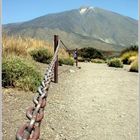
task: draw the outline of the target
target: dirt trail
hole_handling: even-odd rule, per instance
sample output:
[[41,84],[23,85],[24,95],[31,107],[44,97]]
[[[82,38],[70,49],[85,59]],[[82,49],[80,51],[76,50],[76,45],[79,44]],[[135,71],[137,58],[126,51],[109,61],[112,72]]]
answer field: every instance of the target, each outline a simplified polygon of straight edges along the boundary
[[[45,116],[42,123],[41,128],[41,135],[40,140],[137,140],[138,138],[138,75],[137,73],[132,73],[128,72],[128,68],[126,66],[122,69],[107,67],[106,64],[80,63],[81,69],[77,69],[74,67],[66,67],[69,69],[75,70],[71,72],[63,70],[63,72],[59,76],[59,84],[52,83],[49,92],[48,100],[47,105],[45,111]],[[28,106],[32,104],[31,100],[33,96],[33,93],[25,93],[21,91],[12,91],[4,90],[3,99],[3,130],[4,134],[3,139],[6,140],[14,140],[14,135],[16,131],[18,126],[20,126],[25,119],[25,110]],[[62,67],[59,69],[63,69]]]

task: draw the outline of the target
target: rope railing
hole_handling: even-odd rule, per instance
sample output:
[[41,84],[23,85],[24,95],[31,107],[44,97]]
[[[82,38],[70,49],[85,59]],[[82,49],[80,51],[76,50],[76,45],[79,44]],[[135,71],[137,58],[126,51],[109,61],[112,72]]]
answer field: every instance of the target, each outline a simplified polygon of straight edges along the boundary
[[67,46],[66,48],[66,46],[62,40],[60,40],[60,41],[65,49],[65,50],[69,52],[70,50],[70,48],[69,50]]
[[[76,62],[76,66],[78,67],[78,49],[76,48],[74,52],[74,58]],[[74,51],[69,49],[68,48],[62,40],[59,41],[62,43],[63,47],[69,54],[69,55]]]
[[38,140],[40,136],[40,128],[41,122],[44,116],[44,109],[46,105],[47,95],[48,97],[48,92],[50,85],[51,82],[54,77],[54,82],[55,80],[55,79],[54,75],[58,76],[56,71],[55,68],[57,66],[58,56],[59,47],[60,41],[58,41],[58,36],[55,36],[54,39],[54,47],[55,52],[51,62],[48,67],[45,73],[45,75],[43,81],[42,81],[40,86],[38,87],[37,94],[33,99],[34,106],[27,109],[26,116],[29,120],[29,122],[27,122],[19,128],[16,134],[16,140]]

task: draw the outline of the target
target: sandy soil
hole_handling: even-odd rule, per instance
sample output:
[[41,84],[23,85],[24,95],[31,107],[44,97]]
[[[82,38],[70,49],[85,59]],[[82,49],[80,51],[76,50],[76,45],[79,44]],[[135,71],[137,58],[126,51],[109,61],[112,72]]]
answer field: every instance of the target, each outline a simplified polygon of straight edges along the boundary
[[[40,140],[138,140],[138,73],[132,73],[128,72],[128,66],[126,66],[122,69],[118,68],[113,68],[109,67],[105,64],[80,63],[81,69],[78,69],[74,67],[68,67],[66,66],[60,67],[59,78],[59,84],[52,83],[49,92],[48,100],[47,105],[45,111],[45,116],[42,122]],[[15,140],[15,134],[19,126],[20,126],[26,122],[25,112],[28,107],[33,105],[32,100],[34,93],[28,92],[20,91],[16,89],[3,89],[3,140]],[[43,64],[42,72],[45,68]]]

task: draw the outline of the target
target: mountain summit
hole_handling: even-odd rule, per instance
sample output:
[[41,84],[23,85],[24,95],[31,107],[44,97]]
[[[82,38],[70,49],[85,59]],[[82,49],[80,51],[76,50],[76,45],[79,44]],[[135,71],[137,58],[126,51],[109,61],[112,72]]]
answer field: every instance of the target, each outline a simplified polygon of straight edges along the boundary
[[79,11],[81,13],[79,14],[84,14],[88,12],[94,12],[95,11],[94,7],[81,7]]
[[124,16],[110,11],[95,7],[89,7],[91,6],[87,7],[82,7],[78,9],[74,9],[72,10],[59,13],[45,15],[26,22],[9,24],[3,26],[4,30],[3,31],[7,33],[9,35],[15,35],[28,36],[37,38],[50,41],[52,42],[52,38],[54,34],[58,34],[68,46],[72,48],[81,47],[91,47],[100,49],[105,50],[122,50],[122,49],[138,42],[138,21],[129,17]]

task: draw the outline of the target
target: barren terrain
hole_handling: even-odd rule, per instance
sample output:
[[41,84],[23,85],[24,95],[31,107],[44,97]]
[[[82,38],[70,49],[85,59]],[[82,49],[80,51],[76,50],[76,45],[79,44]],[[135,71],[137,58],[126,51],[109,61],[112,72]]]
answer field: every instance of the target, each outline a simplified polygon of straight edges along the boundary
[[[109,67],[105,64],[84,63],[80,63],[81,69],[77,69],[76,67],[64,66],[60,67],[59,76],[59,83],[57,84],[52,83],[49,91],[49,95],[47,101],[47,105],[45,109],[45,116],[42,122],[40,140],[138,140],[138,73],[128,72],[128,66],[126,66],[122,69],[118,68],[113,68]],[[28,107],[33,105],[32,100],[34,93],[22,91],[17,89],[8,89],[3,89],[3,140],[15,140],[15,135],[18,128],[27,121],[25,112]],[[42,71],[44,71],[46,65],[41,65]]]

